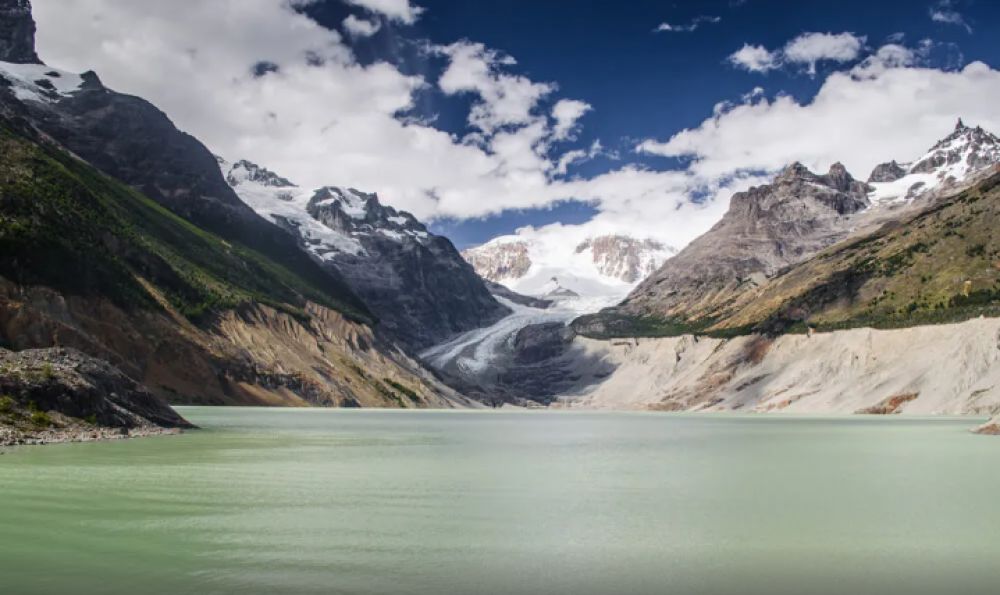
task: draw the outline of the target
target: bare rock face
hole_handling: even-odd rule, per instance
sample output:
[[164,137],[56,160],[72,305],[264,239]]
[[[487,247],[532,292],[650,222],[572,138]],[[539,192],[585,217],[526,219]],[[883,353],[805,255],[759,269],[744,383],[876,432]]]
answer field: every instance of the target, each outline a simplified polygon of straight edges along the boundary
[[627,236],[615,234],[590,238],[576,247],[576,253],[580,254],[589,251],[598,270],[603,275],[630,283],[634,283],[643,279],[655,271],[662,262],[664,253],[669,253],[669,249],[661,243],[650,239],[641,240]]
[[39,64],[40,61],[35,51],[35,37],[36,27],[31,15],[31,5],[29,0],[0,0],[0,61],[21,64]]
[[462,255],[484,279],[494,282],[520,278],[526,275],[532,264],[527,242],[521,241],[505,242],[485,245],[463,251]]
[[620,308],[629,315],[690,318],[710,315],[712,310],[734,297],[737,292],[755,287],[784,267],[808,257],[848,235],[847,217],[868,207],[868,185],[854,179],[840,163],[834,164],[826,175],[816,175],[799,162],[784,169],[771,184],[752,188],[732,196],[729,212],[709,231],[697,239],[638,286]]
[[894,160],[879,165],[873,170],[868,179],[868,183],[883,183],[895,181],[903,177],[909,172]]

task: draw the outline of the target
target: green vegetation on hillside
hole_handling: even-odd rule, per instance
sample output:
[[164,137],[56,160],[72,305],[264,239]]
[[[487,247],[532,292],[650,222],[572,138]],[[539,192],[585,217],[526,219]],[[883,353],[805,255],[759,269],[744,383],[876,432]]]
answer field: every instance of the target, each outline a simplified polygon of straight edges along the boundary
[[335,281],[288,270],[249,247],[220,239],[175,215],[148,198],[48,144],[27,139],[6,122],[0,123],[0,275],[21,285],[45,285],[69,294],[102,296],[127,309],[153,309],[161,307],[141,281],[150,283],[182,314],[194,320],[214,312],[258,301],[302,317],[306,300],[336,309],[357,320],[368,321],[371,317],[354,295]]

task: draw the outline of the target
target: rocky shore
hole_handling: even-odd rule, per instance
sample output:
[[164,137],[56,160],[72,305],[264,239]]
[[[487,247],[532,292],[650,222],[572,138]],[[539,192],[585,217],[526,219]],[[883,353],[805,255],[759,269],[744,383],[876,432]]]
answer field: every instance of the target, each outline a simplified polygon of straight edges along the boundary
[[118,439],[179,433],[182,429],[194,427],[160,399],[110,364],[72,349],[52,348],[16,352],[0,349],[0,446],[44,444]]

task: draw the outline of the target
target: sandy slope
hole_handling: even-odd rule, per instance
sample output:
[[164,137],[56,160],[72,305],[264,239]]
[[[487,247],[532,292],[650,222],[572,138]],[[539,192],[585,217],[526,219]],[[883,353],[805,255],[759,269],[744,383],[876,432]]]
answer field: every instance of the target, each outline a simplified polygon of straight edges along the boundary
[[616,409],[717,410],[777,411],[808,413],[853,413],[868,410],[886,413],[932,414],[994,414],[1000,411],[1000,319],[978,319],[956,324],[889,330],[858,329],[811,335],[787,335],[772,339],[751,336],[727,340],[689,337],[603,341],[578,338],[575,345],[591,357],[598,356],[618,367],[603,383],[581,389],[563,399],[571,406]]

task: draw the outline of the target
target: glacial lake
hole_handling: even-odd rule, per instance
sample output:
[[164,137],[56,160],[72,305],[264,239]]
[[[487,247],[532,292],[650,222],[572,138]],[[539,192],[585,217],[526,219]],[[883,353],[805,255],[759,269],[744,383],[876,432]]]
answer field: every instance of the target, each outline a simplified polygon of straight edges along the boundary
[[178,436],[116,442],[9,449],[0,459],[0,592],[14,595],[63,593],[84,594],[492,594],[965,593],[1000,585],[1000,439],[969,434],[980,419],[828,418],[577,412],[289,410],[233,408],[180,408],[181,413],[205,429]]

